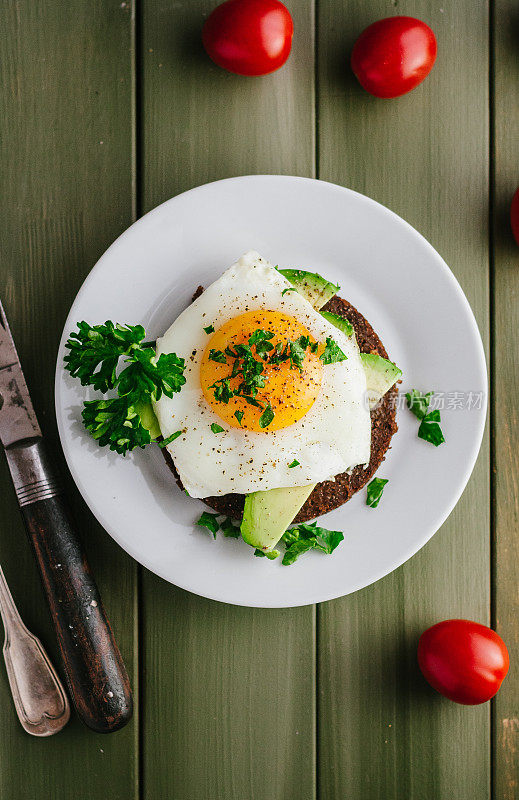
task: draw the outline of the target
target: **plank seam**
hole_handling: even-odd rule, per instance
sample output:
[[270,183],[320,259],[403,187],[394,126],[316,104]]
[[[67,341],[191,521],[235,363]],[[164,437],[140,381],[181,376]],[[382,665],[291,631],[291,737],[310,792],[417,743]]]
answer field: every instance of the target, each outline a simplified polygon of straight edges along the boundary
[[[141,107],[141,67],[140,36],[142,28],[141,21],[141,8],[138,0],[133,0],[132,5],[131,45],[133,54],[132,63],[132,108],[131,112],[132,138],[132,220],[136,221],[142,213],[142,206],[140,194],[141,178]],[[143,655],[142,651],[144,640],[143,628],[144,624],[142,604],[143,597],[142,586],[142,566],[136,562],[135,569],[136,587],[134,609],[135,652],[134,665],[136,702],[135,739],[135,785],[134,790],[135,800],[143,800],[144,789],[143,704]]]
[[[320,716],[319,689],[320,662],[319,653],[319,622],[320,618],[319,605],[315,605],[313,612],[313,637],[314,649],[313,658],[315,671],[313,684],[314,702],[314,753],[313,774],[314,778],[313,793],[315,800],[319,800],[321,795],[320,788],[319,729]],[[320,170],[319,165],[320,156],[319,141],[319,104],[320,100],[319,87],[319,0],[314,0],[313,10],[314,14],[314,144],[314,160],[313,169],[315,178],[319,179]]]
[[[488,44],[489,54],[489,83],[488,87],[489,97],[489,187],[488,210],[489,264],[489,385],[494,387],[496,378],[495,337],[495,249],[494,221],[495,209],[495,61],[495,10],[493,0],[489,0],[489,40]],[[496,462],[495,455],[496,413],[494,392],[490,392],[489,403],[489,456],[490,524],[490,625],[494,630],[496,626],[496,587],[497,583],[496,568],[496,484],[493,466]],[[496,719],[496,711],[495,698],[490,702],[489,751],[490,759],[489,782],[489,797],[495,798]]]

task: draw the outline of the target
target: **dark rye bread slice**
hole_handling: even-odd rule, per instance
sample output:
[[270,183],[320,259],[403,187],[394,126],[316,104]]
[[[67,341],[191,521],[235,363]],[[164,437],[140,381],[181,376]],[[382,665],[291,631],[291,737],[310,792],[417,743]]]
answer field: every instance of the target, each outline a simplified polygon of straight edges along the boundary
[[[371,411],[371,455],[369,464],[365,469],[360,466],[355,467],[350,474],[343,473],[335,477],[335,481],[324,481],[317,485],[293,521],[301,522],[313,519],[334,509],[345,503],[371,479],[384,459],[393,435],[397,431],[396,418],[396,398],[398,390],[395,384],[386,394],[376,409]],[[335,295],[322,309],[346,318],[354,327],[360,351],[364,353],[375,353],[387,359],[388,355],[380,339],[368,321],[347,301]],[[239,521],[243,516],[244,496],[237,494],[207,497],[203,501],[216,511]],[[162,452],[180,487],[183,488],[177,474],[171,457],[166,448],[162,448]],[[201,286],[195,294],[194,299],[201,294]]]

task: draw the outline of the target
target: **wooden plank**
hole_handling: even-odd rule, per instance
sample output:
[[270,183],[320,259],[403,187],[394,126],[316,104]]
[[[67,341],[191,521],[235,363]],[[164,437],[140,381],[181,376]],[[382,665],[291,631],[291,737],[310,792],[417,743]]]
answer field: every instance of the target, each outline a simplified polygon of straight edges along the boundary
[[[252,800],[283,800],[291,796],[306,800],[314,797],[314,621],[312,608],[277,611],[250,610],[207,601],[178,590],[145,571],[143,579],[145,700],[143,723],[145,798]],[[246,173],[289,173],[312,175],[314,159],[313,34],[313,8],[307,0],[291,2],[298,37],[288,65],[278,73],[262,79],[239,78],[219,69],[202,53],[200,31],[205,16],[216,4],[207,0],[172,5],[150,0],[143,7],[142,29],[143,147],[143,207],[145,211],[178,192],[210,180]]]
[[519,445],[517,398],[519,390],[519,374],[515,344],[519,327],[519,251],[511,233],[509,217],[510,202],[519,183],[519,76],[517,72],[517,50],[515,38],[510,34],[517,26],[517,6],[510,0],[496,0],[494,11],[494,107],[493,128],[495,160],[493,210],[494,310],[493,428],[494,436],[494,525],[493,616],[497,631],[503,636],[510,652],[511,670],[494,704],[493,746],[494,750],[493,797],[497,800],[515,800],[519,793],[519,695],[518,691],[519,631],[517,623],[519,608],[519,543],[517,533],[519,517],[519,499],[517,489],[519,470],[517,456]]
[[[460,0],[455,3],[433,3],[428,0],[405,0],[397,4],[378,0],[319,0],[319,71],[318,84],[319,176],[366,193],[404,217],[434,244],[458,277],[474,309],[485,340],[488,332],[488,255],[487,251],[488,185],[488,73],[487,50],[488,25],[486,4]],[[431,624],[445,618],[461,616],[487,622],[489,615],[489,513],[488,446],[486,442],[471,481],[454,513],[433,540],[405,566],[368,589],[318,609],[318,646],[319,660],[318,773],[321,796],[327,800],[362,800],[400,798],[447,800],[466,798],[489,798],[489,707],[463,708],[439,697],[423,682],[416,665],[416,646],[419,633]],[[364,93],[349,70],[348,60],[353,42],[363,28],[375,20],[395,13],[420,17],[434,28],[439,42],[438,62],[426,82],[411,94],[398,100],[380,101]]]
[[[2,3],[0,125],[3,156],[0,165],[3,228],[2,243],[2,295],[39,417],[57,460],[61,460],[54,420],[53,388],[56,351],[66,313],[81,282],[103,250],[132,221],[132,13],[129,3],[77,0],[66,2],[20,0]],[[71,796],[126,798],[134,796],[136,780],[135,722],[116,735],[105,737],[91,733],[74,718],[65,730],[51,739],[37,740],[24,733],[16,720],[3,665],[0,669],[0,703],[4,728],[0,741],[0,798],[44,797],[51,793],[56,800],[68,800]],[[135,566],[96,524],[69,480],[76,518],[128,668],[132,671],[134,656],[134,616]],[[0,466],[2,486],[0,556],[6,575],[26,623],[42,639],[57,664],[57,651],[39,580],[2,457]]]

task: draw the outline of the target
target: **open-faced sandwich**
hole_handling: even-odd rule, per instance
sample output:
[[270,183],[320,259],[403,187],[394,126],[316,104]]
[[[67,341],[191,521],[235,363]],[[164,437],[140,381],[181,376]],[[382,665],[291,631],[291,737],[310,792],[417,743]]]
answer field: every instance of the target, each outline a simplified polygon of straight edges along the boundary
[[[66,368],[85,384],[111,396],[84,403],[83,423],[99,443],[123,454],[135,447],[157,441],[178,484],[190,497],[203,499],[216,513],[205,512],[199,522],[216,534],[220,527],[225,535],[240,536],[260,555],[275,557],[281,538],[287,549],[282,563],[290,564],[304,551],[315,548],[330,553],[342,539],[342,534],[307,522],[343,504],[375,475],[396,430],[396,384],[402,376],[369,323],[350,303],[336,296],[339,287],[313,272],[275,267],[251,250],[206,288],[199,287],[192,302],[156,343],[146,343],[143,327],[107,323],[93,327],[82,321],[67,343]],[[385,481],[374,479],[371,505],[376,505]],[[118,373],[120,356],[127,361]]]

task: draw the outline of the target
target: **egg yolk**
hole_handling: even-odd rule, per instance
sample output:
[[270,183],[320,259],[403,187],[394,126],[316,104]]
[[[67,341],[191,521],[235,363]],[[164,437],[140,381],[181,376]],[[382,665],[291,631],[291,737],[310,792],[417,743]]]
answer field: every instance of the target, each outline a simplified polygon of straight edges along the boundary
[[[289,358],[277,363],[269,363],[269,358],[278,344],[284,348],[288,341],[294,342],[302,336],[308,337],[311,343],[316,343],[306,327],[293,317],[282,312],[267,310],[260,310],[243,314],[230,320],[217,330],[209,339],[201,360],[200,373],[201,387],[205,398],[215,413],[229,426],[260,432],[278,430],[292,425],[304,416],[314,403],[320,391],[323,364],[318,354],[307,348],[300,368],[292,364]],[[231,397],[227,403],[216,399],[214,384],[228,377],[230,390],[236,390],[243,381],[243,372],[231,377],[235,358],[230,355],[226,356],[225,362],[214,360],[215,351],[221,354],[228,348],[234,349],[238,344],[249,345],[249,339],[257,330],[266,331],[273,336],[268,340],[274,349],[258,355],[255,344],[250,347],[255,361],[262,361],[265,386],[257,389],[256,399],[262,406],[257,407],[248,403],[242,396]],[[267,427],[261,428],[260,420],[263,410],[270,404],[275,416]],[[236,411],[241,420],[235,416]]]

